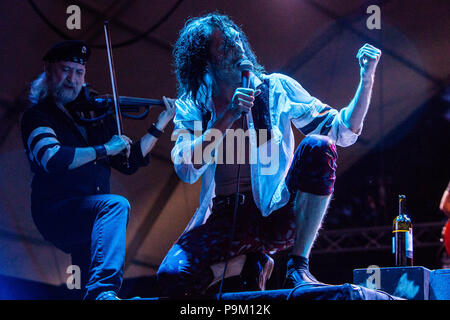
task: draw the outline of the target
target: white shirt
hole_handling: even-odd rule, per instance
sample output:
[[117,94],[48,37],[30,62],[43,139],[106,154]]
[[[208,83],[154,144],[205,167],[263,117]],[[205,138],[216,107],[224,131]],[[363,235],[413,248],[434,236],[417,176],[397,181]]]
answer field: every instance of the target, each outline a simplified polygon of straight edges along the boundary
[[[285,75],[274,73],[274,74],[260,76],[269,80],[269,107],[272,127],[271,140],[262,146],[253,148],[254,154],[251,166],[251,178],[254,201],[264,217],[288,203],[290,194],[285,183],[285,178],[290,166],[294,152],[294,137],[291,126],[291,121],[304,135],[315,134],[326,134],[335,141],[337,145],[344,147],[351,145],[356,141],[363,127],[355,134],[344,123],[344,114],[349,111],[345,107],[339,111],[330,107],[311,95],[295,80]],[[196,170],[191,162],[193,146],[201,139],[202,130],[201,126],[202,116],[201,111],[189,97],[183,96],[176,100],[177,110],[174,120],[175,128],[173,137],[176,141],[171,153],[176,173],[185,182],[192,184],[202,177],[200,204],[188,225],[186,231],[204,223],[210,214],[214,195],[216,162],[212,161],[206,163]],[[205,78],[205,84],[199,90],[199,99],[204,103],[211,113],[211,120],[207,123],[210,129],[216,118],[215,110],[211,97],[211,81],[208,74]],[[256,146],[254,129],[251,113],[246,116],[247,125],[250,130],[250,143]],[[252,76],[250,83],[253,89],[262,82],[259,78]],[[185,133],[176,136],[181,131]],[[268,158],[272,160],[268,165]]]

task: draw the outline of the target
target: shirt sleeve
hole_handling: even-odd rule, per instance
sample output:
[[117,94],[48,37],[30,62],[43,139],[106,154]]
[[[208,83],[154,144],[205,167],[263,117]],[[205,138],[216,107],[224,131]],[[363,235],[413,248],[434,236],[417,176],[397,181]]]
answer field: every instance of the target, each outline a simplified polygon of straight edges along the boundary
[[74,158],[75,152],[75,148],[61,145],[57,135],[52,127],[52,123],[42,114],[33,110],[29,110],[29,112],[26,112],[22,118],[21,125],[22,135],[26,154],[33,165],[48,173],[58,173],[67,171]]
[[140,144],[140,140],[132,143],[131,146],[130,155],[128,159],[128,163],[125,155],[121,153],[117,155],[110,158],[111,166],[120,172],[125,174],[130,175],[134,173],[141,167],[147,166],[150,161],[150,153],[143,157]]
[[195,168],[192,162],[192,159],[200,161],[201,164],[202,158],[197,159],[193,153],[194,151],[194,146],[202,142],[202,118],[201,111],[189,100],[176,99],[176,106],[177,108],[174,120],[174,130],[172,135],[172,139],[175,143],[171,153],[172,160],[174,164],[175,171],[181,180],[188,183],[195,183],[200,177],[211,163],[212,162],[205,163],[199,168]]
[[344,147],[349,146],[355,143],[361,131],[355,133],[347,127],[343,120],[345,108],[339,111],[322,102],[318,99],[312,96],[295,80],[287,76],[278,74],[279,84],[286,96],[286,103],[289,115],[295,127],[305,135],[315,134],[328,136],[334,140],[337,145]]
[[[131,145],[130,154],[127,162],[126,156],[124,153],[120,153],[114,156],[109,157],[111,167],[115,169],[124,174],[130,175],[133,174],[141,167],[147,166],[150,162],[150,152],[144,157],[142,153],[141,146],[141,140],[135,140]],[[117,134],[117,125],[114,117],[110,116],[105,119],[105,125],[103,130],[106,132],[106,140],[112,139],[113,135]]]

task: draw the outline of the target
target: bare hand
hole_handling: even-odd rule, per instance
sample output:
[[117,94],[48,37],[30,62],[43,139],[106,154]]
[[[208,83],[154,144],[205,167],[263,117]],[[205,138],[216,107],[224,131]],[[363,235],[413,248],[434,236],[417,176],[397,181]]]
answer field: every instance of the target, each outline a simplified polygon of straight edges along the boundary
[[132,141],[131,139],[124,135],[118,136],[120,135],[114,135],[111,139],[110,141],[109,141],[104,145],[106,149],[108,155],[114,156],[126,149],[127,151],[126,156],[127,154],[127,158],[129,157],[131,149],[131,145]]
[[234,120],[240,118],[243,113],[246,114],[250,112],[254,104],[254,100],[256,96],[258,96],[261,92],[260,90],[256,90],[249,88],[237,88],[233,96],[230,104],[227,109],[228,112],[230,112]]
[[360,72],[361,78],[365,79],[374,78],[376,68],[382,54],[381,50],[378,49],[371,45],[366,43],[363,47],[360,48],[356,56],[359,62],[361,68]]
[[163,101],[165,105],[166,109],[159,115],[156,125],[157,128],[162,131],[167,125],[174,116],[176,111],[175,99],[165,98],[167,97],[163,96]]

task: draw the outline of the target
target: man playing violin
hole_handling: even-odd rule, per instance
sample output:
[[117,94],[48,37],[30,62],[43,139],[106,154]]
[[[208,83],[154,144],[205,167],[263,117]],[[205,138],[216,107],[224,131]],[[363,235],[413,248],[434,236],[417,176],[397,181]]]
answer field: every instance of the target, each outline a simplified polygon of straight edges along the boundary
[[84,289],[83,299],[118,299],[117,295],[122,282],[125,252],[126,229],[130,208],[128,200],[122,196],[110,193],[110,181],[111,167],[125,174],[133,174],[141,167],[148,165],[151,151],[166,126],[175,114],[173,100],[163,97],[166,108],[159,116],[157,121],[140,140],[133,142],[124,135],[117,135],[117,129],[114,118],[110,116],[95,122],[86,123],[80,120],[79,105],[84,103],[82,89],[85,81],[86,63],[90,55],[90,49],[83,41],[64,41],[53,46],[44,57],[44,72],[31,84],[30,97],[31,104],[22,117],[21,126],[23,141],[33,174],[31,201],[33,219],[42,236],[64,252],[72,254],[73,263],[81,267],[81,276]]

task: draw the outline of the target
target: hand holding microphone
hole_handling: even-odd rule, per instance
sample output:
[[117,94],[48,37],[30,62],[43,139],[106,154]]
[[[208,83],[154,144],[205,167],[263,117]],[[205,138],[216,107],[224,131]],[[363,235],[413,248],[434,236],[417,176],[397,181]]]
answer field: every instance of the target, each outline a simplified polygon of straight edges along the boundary
[[252,64],[249,60],[245,60],[238,66],[242,74],[242,87],[236,89],[231,102],[229,106],[229,112],[230,110],[234,120],[239,119],[242,115],[246,114],[251,111],[255,97],[260,94],[261,90],[256,90],[249,88],[249,84],[250,72],[254,69]]

